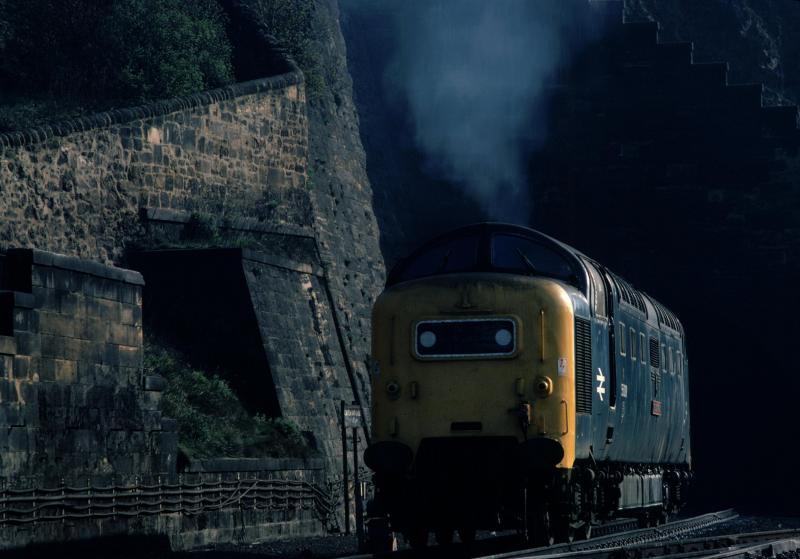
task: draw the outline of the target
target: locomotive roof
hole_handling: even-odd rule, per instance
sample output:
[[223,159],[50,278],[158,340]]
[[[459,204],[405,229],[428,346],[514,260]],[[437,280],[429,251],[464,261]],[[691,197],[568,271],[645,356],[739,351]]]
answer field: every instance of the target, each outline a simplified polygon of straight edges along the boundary
[[[577,256],[585,256],[574,248],[552,237],[533,229],[518,225],[496,222],[482,222],[461,227],[430,239],[419,247],[408,256],[400,260],[392,269],[387,278],[387,286],[409,280],[403,276],[409,265],[434,247],[445,244],[453,240],[473,236],[479,236],[488,245],[488,239],[491,234],[506,233],[519,236],[542,242],[554,247],[565,256],[570,258],[577,264]],[[480,259],[472,271],[497,271],[484,258],[483,262]],[[580,282],[574,285],[585,291],[587,284],[584,278],[575,278]]]
[[[543,233],[525,226],[494,222],[483,222],[462,227],[433,238],[422,245],[407,257],[400,260],[392,269],[387,278],[387,287],[417,278],[446,273],[475,272],[493,272],[544,276],[565,282],[581,290],[587,298],[591,297],[587,263],[591,263],[608,277],[614,283],[619,299],[630,307],[639,311],[648,319],[682,333],[682,326],[674,314],[650,296],[635,289],[625,280],[573,247]],[[545,246],[569,263],[571,273],[557,274],[542,272],[520,253],[526,269],[512,269],[499,267],[491,255],[491,237],[504,234],[513,237],[521,237]],[[467,267],[446,270],[451,251],[439,254],[438,270],[414,274],[413,266],[436,251],[436,247],[450,246],[462,239],[471,239],[478,254],[473,263]]]

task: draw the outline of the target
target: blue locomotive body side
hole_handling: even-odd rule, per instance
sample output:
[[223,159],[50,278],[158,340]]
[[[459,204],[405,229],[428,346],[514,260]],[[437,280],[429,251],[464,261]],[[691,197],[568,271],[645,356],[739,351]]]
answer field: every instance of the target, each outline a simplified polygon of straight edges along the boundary
[[624,511],[646,523],[661,520],[681,509],[692,474],[689,425],[688,361],[683,327],[672,312],[597,262],[569,246],[532,229],[507,224],[483,223],[462,228],[434,239],[395,266],[373,311],[373,441],[365,453],[365,462],[375,473],[376,492],[372,508],[373,534],[381,533],[376,526],[404,533],[413,544],[424,545],[431,529],[445,542],[455,529],[468,535],[479,529],[525,528],[532,543],[571,539],[577,529],[588,535],[592,525]]
[[591,391],[591,404],[577,414],[576,459],[646,464],[671,464],[690,465],[688,370],[685,341],[682,327],[672,313],[648,296],[635,290],[627,282],[584,257],[578,256],[587,272],[587,288],[584,301],[575,301],[576,321],[590,331],[591,372],[585,371],[578,381],[578,390]]

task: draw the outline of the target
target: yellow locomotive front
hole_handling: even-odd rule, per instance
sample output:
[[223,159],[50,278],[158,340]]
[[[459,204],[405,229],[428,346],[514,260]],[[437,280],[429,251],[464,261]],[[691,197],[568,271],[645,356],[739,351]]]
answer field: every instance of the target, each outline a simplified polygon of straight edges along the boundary
[[532,438],[545,437],[558,442],[563,454],[557,466],[570,468],[574,459],[575,431],[569,427],[574,413],[574,322],[571,299],[561,284],[547,279],[484,274],[442,276],[415,281],[386,291],[377,301],[373,315],[373,356],[378,364],[373,379],[373,441],[390,441],[417,450],[424,439],[443,437],[508,437],[519,443]]
[[[549,521],[546,516],[527,509],[537,506],[536,491],[546,491],[556,473],[570,470],[575,458],[575,356],[573,303],[568,284],[554,277],[495,272],[489,264],[500,259],[486,243],[484,232],[479,231],[466,250],[468,265],[458,246],[435,251],[424,264],[436,272],[393,284],[378,298],[373,311],[373,409],[372,442],[364,458],[375,474],[376,497],[371,516],[388,518],[393,530],[405,533],[413,543],[422,543],[433,530],[439,540],[447,541],[457,529],[468,540],[476,529],[533,525],[525,517]],[[518,247],[510,246],[508,258],[518,257]],[[523,253],[521,266],[534,266]],[[571,274],[567,268],[559,268],[561,274]]]

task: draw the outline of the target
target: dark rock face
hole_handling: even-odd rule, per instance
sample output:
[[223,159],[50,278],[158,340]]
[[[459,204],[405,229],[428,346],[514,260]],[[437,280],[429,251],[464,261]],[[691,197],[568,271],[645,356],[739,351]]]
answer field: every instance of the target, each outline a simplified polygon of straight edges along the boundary
[[800,98],[800,39],[795,31],[800,27],[800,5],[796,2],[765,2],[757,0],[713,0],[698,2],[687,0],[625,0],[625,15],[628,21],[654,20],[660,24],[660,40],[666,42],[694,42],[694,62],[727,62],[730,66],[729,80],[733,83],[763,82],[767,89],[769,103],[797,103]]
[[352,83],[347,68],[345,47],[339,25],[339,9],[337,0],[315,0],[319,29],[318,39],[323,59],[325,90],[309,101],[308,112],[309,123],[310,191],[314,213],[314,223],[322,259],[334,304],[334,313],[344,336],[346,359],[356,384],[357,398],[367,413],[369,406],[369,379],[366,365],[370,346],[370,320],[372,303],[383,286],[385,274],[380,250],[378,225],[372,210],[373,195],[365,168],[365,157],[358,131],[358,117],[352,99]]
[[[793,498],[782,499],[779,488],[798,487],[790,468],[765,464],[763,449],[781,447],[785,438],[800,435],[790,413],[800,382],[781,362],[786,348],[792,347],[800,331],[795,320],[800,304],[795,285],[800,281],[800,246],[798,172],[800,165],[796,107],[763,107],[761,85],[731,85],[725,64],[691,64],[691,44],[657,44],[655,23],[631,23],[610,28],[605,38],[578,57],[554,89],[550,114],[552,135],[546,146],[530,163],[537,186],[534,225],[581,249],[669,306],[681,319],[687,331],[691,380],[693,456],[701,477],[696,501],[721,506],[724,501],[771,509],[793,507]],[[759,397],[750,383],[765,378],[763,387],[768,398]],[[764,433],[765,424],[786,426],[775,432]]]

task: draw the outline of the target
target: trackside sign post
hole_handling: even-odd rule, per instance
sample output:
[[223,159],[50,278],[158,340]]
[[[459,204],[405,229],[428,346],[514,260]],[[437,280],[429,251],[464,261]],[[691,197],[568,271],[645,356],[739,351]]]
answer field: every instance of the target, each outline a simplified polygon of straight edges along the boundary
[[343,462],[343,482],[344,498],[345,532],[348,536],[351,532],[350,527],[350,501],[348,455],[347,443],[348,429],[352,429],[353,451],[354,487],[356,522],[356,530],[360,547],[363,540],[361,484],[359,477],[358,434],[358,428],[361,424],[362,418],[361,408],[356,405],[347,405],[345,401],[341,401],[342,456]]
[[360,426],[361,422],[361,411],[360,407],[353,405],[348,406],[344,404],[344,419],[345,427],[348,428],[356,429]]

